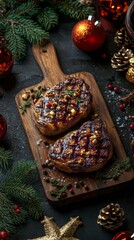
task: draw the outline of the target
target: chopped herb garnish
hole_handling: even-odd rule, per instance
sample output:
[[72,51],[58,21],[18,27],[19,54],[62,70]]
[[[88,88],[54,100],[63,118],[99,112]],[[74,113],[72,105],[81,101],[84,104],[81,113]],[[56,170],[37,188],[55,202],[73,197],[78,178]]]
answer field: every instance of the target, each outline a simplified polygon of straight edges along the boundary
[[56,189],[50,192],[51,196],[56,197],[58,199],[64,198],[66,196],[65,192],[66,194],[67,188],[67,187],[60,184],[57,180],[53,178],[53,179],[50,180],[50,184],[51,182],[52,186],[56,187],[54,188]]
[[31,102],[30,99],[26,100],[23,106],[22,105],[20,109],[22,114],[24,114],[26,112],[27,108],[29,108],[31,106]]
[[77,102],[79,103],[83,103],[84,101],[84,100],[77,98]]
[[105,168],[98,171],[97,174],[97,179],[103,180],[114,179],[118,179],[119,176],[125,171],[129,171],[131,168],[131,164],[130,159],[128,156],[124,161],[120,162],[115,162],[111,168],[111,166],[109,167],[105,167]]
[[67,92],[70,96],[74,96],[74,91],[70,90],[67,91]]

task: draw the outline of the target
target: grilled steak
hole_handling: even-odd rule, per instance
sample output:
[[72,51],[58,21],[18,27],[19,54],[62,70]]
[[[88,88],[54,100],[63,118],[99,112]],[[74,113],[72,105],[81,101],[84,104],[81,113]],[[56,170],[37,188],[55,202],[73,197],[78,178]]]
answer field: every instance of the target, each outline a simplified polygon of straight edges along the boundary
[[94,119],[96,120],[86,122],[77,130],[70,133],[69,133],[62,138],[56,141],[54,145],[50,148],[49,155],[50,160],[52,161],[55,166],[56,167],[61,170],[67,172],[89,172],[100,169],[111,157],[113,152],[112,145],[109,135],[106,128],[106,125],[102,120],[98,119]]
[[74,125],[79,121],[87,116],[91,110],[92,104],[92,95],[91,95],[89,86],[87,85],[83,79],[70,78],[56,85],[46,92],[44,96],[36,103],[34,111],[35,121],[37,125],[37,126],[42,133],[46,135],[56,135],[67,130]]

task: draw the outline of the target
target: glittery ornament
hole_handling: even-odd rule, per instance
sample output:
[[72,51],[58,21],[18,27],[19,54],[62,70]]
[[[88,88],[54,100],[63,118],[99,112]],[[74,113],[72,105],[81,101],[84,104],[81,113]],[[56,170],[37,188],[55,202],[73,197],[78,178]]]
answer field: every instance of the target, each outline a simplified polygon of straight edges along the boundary
[[118,233],[111,239],[114,240],[133,240],[134,238],[134,233],[125,231],[122,231]]
[[72,39],[75,45],[80,49],[87,52],[94,51],[101,47],[103,44],[105,40],[106,36],[105,31],[100,21],[99,21],[95,19],[91,16],[88,16],[90,17],[86,20],[82,20],[77,23],[76,24],[73,28],[72,31]]
[[2,46],[0,46],[0,78],[2,78],[9,74],[13,66],[13,61],[14,63],[13,57],[11,53],[6,47]]
[[0,113],[0,139],[1,141],[4,137],[7,131],[7,124],[5,119]]
[[46,236],[41,237],[31,240],[78,240],[77,238],[73,237],[74,234],[79,225],[82,223],[79,218],[80,217],[71,218],[69,222],[62,227],[60,228],[57,226],[53,220],[53,218],[45,217],[44,216],[44,220],[40,223],[44,224],[44,228],[46,235]]

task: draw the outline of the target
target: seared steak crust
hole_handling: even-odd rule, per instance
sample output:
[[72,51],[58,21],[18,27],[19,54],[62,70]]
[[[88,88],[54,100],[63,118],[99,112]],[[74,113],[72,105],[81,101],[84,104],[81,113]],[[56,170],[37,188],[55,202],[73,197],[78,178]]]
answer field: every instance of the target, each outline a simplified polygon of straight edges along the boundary
[[92,95],[91,95],[89,86],[87,85],[83,79],[70,78],[56,85],[52,88],[48,90],[42,98],[36,103],[34,111],[35,121],[37,125],[37,126],[42,133],[46,135],[56,135],[67,130],[74,125],[79,121],[87,116],[91,110],[92,104]]
[[102,120],[98,119],[94,119],[96,120],[86,122],[77,130],[70,133],[69,133],[62,138],[56,141],[54,145],[50,148],[49,155],[50,160],[51,160],[56,167],[61,170],[67,172],[89,172],[100,169],[111,157],[112,155],[112,145],[111,140],[107,131],[105,123]]

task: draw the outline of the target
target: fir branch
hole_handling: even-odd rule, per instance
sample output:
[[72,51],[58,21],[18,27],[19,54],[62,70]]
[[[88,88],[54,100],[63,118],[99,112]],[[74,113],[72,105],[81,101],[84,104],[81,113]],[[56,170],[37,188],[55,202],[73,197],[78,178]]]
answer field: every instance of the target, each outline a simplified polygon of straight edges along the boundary
[[4,193],[0,192],[0,223],[0,230],[1,230],[5,229],[8,233],[8,231],[13,232],[15,229],[16,228],[15,225],[24,223],[26,220],[27,216],[27,212],[23,209],[21,209],[21,214],[16,213],[16,212],[13,207],[14,205],[13,201],[7,197]]
[[124,171],[128,171],[130,170],[132,166],[131,165],[130,159],[128,156],[127,159],[123,160],[125,161],[120,162],[116,162],[111,166],[104,168],[97,172],[97,179],[103,180],[106,179],[104,180],[113,179],[118,179],[118,178]]
[[19,203],[20,201],[22,205],[25,205],[25,209],[27,209],[27,211],[31,217],[35,219],[39,219],[42,215],[42,206],[41,199],[38,195],[34,188],[25,184],[21,183],[21,181],[17,182],[14,181],[16,180],[15,178],[13,182],[13,180],[10,182],[3,183],[1,187],[2,192],[9,196],[10,195],[15,199],[19,199]]
[[25,182],[30,178],[36,173],[37,175],[37,166],[35,162],[33,161],[25,161],[21,162],[16,162],[13,166],[12,168],[7,171],[6,176],[4,182],[7,183],[12,181],[12,179],[16,179],[14,180],[17,181]]
[[27,1],[29,2],[25,2],[20,5],[14,9],[13,10],[9,10],[8,12],[9,16],[11,14],[15,14],[29,16],[33,16],[37,14],[38,14],[39,10],[39,8],[37,4],[33,1]]
[[12,152],[10,150],[6,150],[5,148],[0,147],[0,168],[2,168],[7,169],[9,165],[9,162],[12,158]]
[[34,44],[38,42],[39,43],[41,43],[43,39],[47,39],[49,35],[49,34],[42,29],[38,24],[31,19],[25,17],[20,15],[14,14],[10,14],[6,16],[6,21],[10,21],[9,22],[14,29],[15,29],[15,33],[23,37],[31,43]]
[[73,18],[79,20],[87,18],[89,15],[94,13],[94,12],[93,8],[89,5],[85,4],[85,5],[80,3],[79,1],[75,0],[76,1],[72,0],[64,0],[66,1],[59,0],[57,3],[57,7],[60,12],[70,17],[71,18]]
[[13,9],[15,9],[13,8],[19,4],[20,3],[15,0],[9,0],[11,1],[7,0],[4,0],[4,1],[6,8]]
[[43,9],[41,13],[37,16],[37,20],[40,25],[46,30],[48,31],[52,28],[56,26],[58,23],[58,17],[54,9],[49,7],[45,7],[47,8]]
[[[12,28],[9,28],[7,32],[5,34],[5,38],[8,39],[9,42],[8,42],[7,46],[8,48],[12,53],[15,59],[21,59],[25,57],[26,53],[26,46],[24,38],[23,38],[16,33],[16,31],[12,25]],[[24,113],[25,111],[25,106],[24,108]]]
[[26,184],[25,184],[31,176],[37,171],[37,167],[35,162],[27,161],[25,162],[19,162],[15,164],[14,165],[11,170],[8,170],[3,181],[0,185],[0,188],[1,192],[2,192],[8,196],[12,196],[12,198],[17,199],[21,202],[22,206],[24,204],[29,214],[32,218],[38,219],[42,214],[42,203],[40,198],[37,193],[33,187]]

